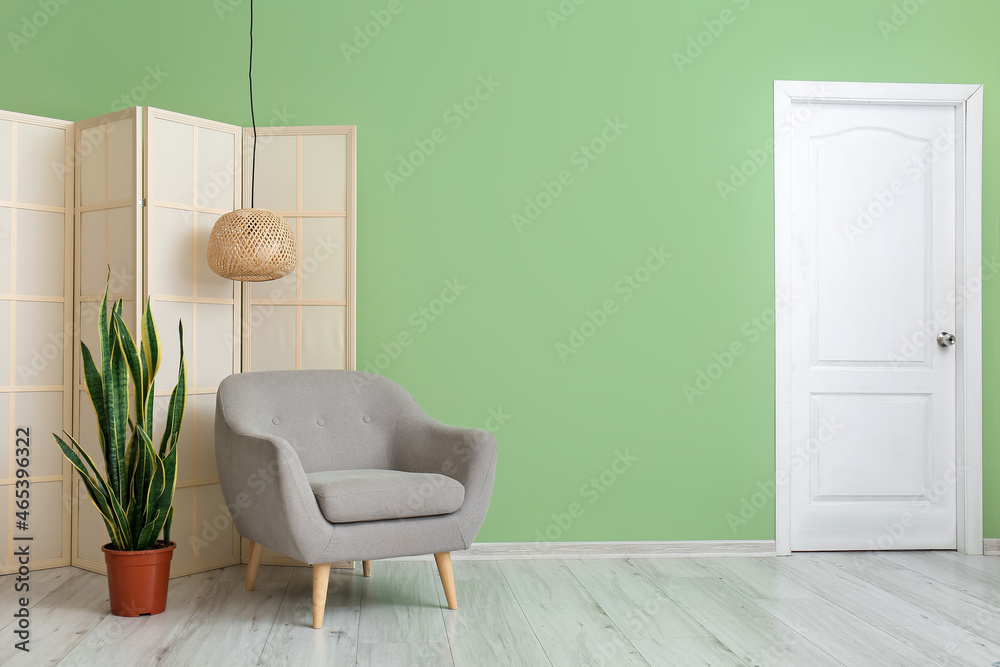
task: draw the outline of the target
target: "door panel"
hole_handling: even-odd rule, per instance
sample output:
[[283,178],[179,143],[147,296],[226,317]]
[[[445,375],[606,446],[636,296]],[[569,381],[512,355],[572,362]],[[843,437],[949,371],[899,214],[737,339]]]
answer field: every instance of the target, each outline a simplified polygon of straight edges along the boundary
[[955,288],[956,120],[953,107],[912,104],[813,104],[791,139],[792,186],[791,413],[792,446],[802,450],[807,464],[791,470],[791,538],[793,550],[939,548],[956,548],[955,443],[955,350],[935,343],[937,331],[955,331],[955,308],[949,297]]

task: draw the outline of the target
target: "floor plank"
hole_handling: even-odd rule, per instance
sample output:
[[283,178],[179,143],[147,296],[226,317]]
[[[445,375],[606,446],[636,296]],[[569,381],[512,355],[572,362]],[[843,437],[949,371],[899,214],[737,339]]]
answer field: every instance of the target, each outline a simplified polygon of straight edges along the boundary
[[595,602],[592,597],[572,573],[563,561],[555,560],[525,560],[521,561],[501,561],[500,566],[518,602],[523,605],[550,604],[586,604]]
[[629,562],[624,560],[612,561],[576,560],[566,562],[568,567],[626,637],[663,641],[676,638],[708,638],[712,635],[685,612],[658,587],[653,584]]
[[553,667],[577,667],[581,665],[613,665],[617,666],[648,665],[639,652],[596,603],[562,603],[558,604],[530,604],[522,605],[525,614]]
[[[498,562],[494,561],[468,561],[458,561],[454,563],[454,574],[460,610],[472,607],[488,607],[502,603],[516,603],[516,598]],[[435,568],[432,576],[440,587],[440,582]]]
[[709,572],[725,581],[743,595],[752,600],[771,599],[815,598],[817,594],[778,572],[764,561],[769,559],[744,557],[746,558],[722,558],[706,559],[703,565]]
[[954,551],[941,551],[935,552],[938,557],[958,562],[968,567],[976,569],[996,577],[1000,577],[1000,557],[994,556],[970,555],[960,554]]
[[880,554],[880,558],[928,577],[996,605],[1000,604],[1000,577],[992,575],[958,561],[942,558],[935,552],[914,552],[898,553],[887,552]]
[[536,667],[550,664],[540,643],[520,606],[515,602],[498,602],[495,606],[483,607],[461,606],[457,613],[446,615],[445,625],[455,663],[459,665],[502,665]]
[[459,613],[444,613],[444,621],[455,663],[461,665],[488,664],[533,667],[550,664],[498,564],[490,561],[467,561],[456,564],[455,572],[459,601]]
[[966,665],[973,666],[985,666],[992,665],[1000,659],[1000,645],[987,641],[965,629],[950,625],[948,626],[895,626],[883,628],[885,632],[913,648],[937,663],[948,666]]
[[847,551],[843,552],[828,552],[816,553],[811,555],[834,563],[843,569],[850,571],[859,571],[885,569],[891,570],[900,569],[902,566],[882,558],[882,554],[891,552],[868,552]]
[[909,667],[928,664],[928,657],[826,600],[812,598],[808,599],[756,600],[757,605],[835,658],[846,665],[878,664],[882,667]]
[[138,665],[152,662],[158,654],[172,644],[201,605],[209,591],[219,578],[220,571],[216,570],[170,580],[168,592],[167,607],[163,613],[152,616],[136,618],[118,617],[108,614],[66,657],[60,665]]
[[654,578],[663,580],[676,578],[709,577],[714,575],[701,564],[713,559],[707,558],[672,557],[659,559],[650,558],[644,559],[630,559],[630,563],[648,578]]
[[896,570],[875,570],[863,572],[856,575],[897,597],[925,610],[929,614],[946,620],[941,625],[957,625],[993,643],[1000,644],[1000,608],[986,601],[919,573],[906,569]]
[[652,667],[744,667],[748,664],[741,660],[731,651],[715,638],[675,638],[667,640],[639,639],[630,640]]
[[[447,667],[454,667],[454,663],[447,643],[427,643],[423,644],[379,642],[380,643],[360,643],[357,662],[358,667],[415,667],[422,666]],[[319,665],[324,663],[312,663]]]
[[381,562],[370,578],[363,578],[362,601],[359,629],[359,643],[426,644],[448,644],[442,613],[456,613],[447,609],[438,591],[441,587],[432,563],[421,561]]
[[[8,575],[0,576],[0,590],[4,593],[0,598],[0,632],[6,634],[14,613],[18,610],[20,598],[25,597],[29,599],[28,609],[32,608],[65,583],[85,571],[80,569],[71,567],[59,567],[45,570],[33,571],[29,574],[26,581],[16,581],[17,575]],[[19,591],[14,588],[18,585],[27,585],[28,589]]]
[[700,578],[673,579],[665,592],[696,620],[743,661],[753,665],[800,667],[804,665],[815,667],[840,664],[828,654],[756,605],[719,578]]
[[256,665],[269,635],[287,587],[287,582],[256,580],[254,591],[246,591],[241,580],[220,576],[174,642],[162,650],[157,657],[165,665],[185,665],[192,664],[237,666],[242,665]]
[[[12,641],[0,647],[0,664],[81,667],[96,665],[440,665],[458,667],[592,665],[770,666],[875,665],[988,665],[1000,659],[1000,558],[964,556],[953,552],[829,553],[776,558],[689,558],[564,561],[457,561],[454,567],[460,610],[447,610],[438,574],[431,561],[381,561],[370,579],[349,571],[332,571],[323,630],[311,629],[311,569],[263,565],[254,592],[244,591],[245,565],[172,580],[165,614],[128,620],[110,616],[105,577],[69,567],[32,573],[31,654],[14,650]],[[3,592],[0,611],[13,619],[12,597]],[[12,590],[14,581],[9,575],[0,584]]]
[[331,570],[323,629],[312,628],[312,568],[297,568],[292,574],[273,625],[259,660],[259,665],[353,665],[357,659],[362,587],[361,572]]
[[0,644],[0,665],[29,665],[33,667],[56,664],[110,613],[107,580],[103,575],[83,571],[70,578],[35,605],[30,612],[30,633],[29,654],[16,649],[12,627],[8,626],[4,633],[4,639]]
[[850,572],[814,554],[796,554],[792,556],[772,559],[768,565],[824,598],[877,627],[900,625],[950,625],[948,621],[892,594]]
[[[288,583],[292,575],[297,571],[311,571],[311,567],[293,566],[276,566],[260,565],[254,582],[269,582]],[[227,567],[220,570],[220,582],[245,582],[247,564],[240,564]]]

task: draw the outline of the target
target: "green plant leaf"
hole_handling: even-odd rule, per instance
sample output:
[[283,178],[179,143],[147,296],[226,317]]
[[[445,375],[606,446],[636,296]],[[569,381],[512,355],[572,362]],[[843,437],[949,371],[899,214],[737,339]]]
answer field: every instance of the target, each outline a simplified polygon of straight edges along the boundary
[[153,517],[151,521],[145,525],[139,535],[137,542],[136,550],[144,550],[152,548],[158,535],[157,526],[159,515],[158,511]]
[[155,398],[155,384],[150,377],[150,382],[145,413],[147,421],[145,428],[146,432],[152,437],[153,429]]
[[112,321],[111,360],[108,374],[105,378],[105,398],[108,415],[109,434],[106,450],[106,464],[109,484],[120,505],[125,495],[125,461],[127,426],[129,414],[128,383],[128,375],[125,355],[117,322]]
[[159,452],[160,457],[164,457],[167,450],[176,444],[180,434],[180,430],[186,403],[186,366],[183,345],[183,324],[179,321],[180,356],[178,372],[178,382],[171,394],[163,437],[161,441]]
[[57,435],[53,434],[57,444],[66,458],[80,474],[90,497],[94,505],[104,518],[112,544],[117,548],[125,548],[126,542],[119,518],[110,506],[108,500],[107,488],[86,452],[70,436],[66,434],[78,451],[86,457],[88,463],[94,470],[94,475],[92,476],[74,449]]
[[[167,516],[166,512],[170,507],[172,500],[172,493],[168,498],[164,498],[165,476],[165,471],[163,463],[156,454],[151,440],[145,432],[140,429],[139,433],[144,459],[150,463],[152,472],[146,494],[142,499],[145,508],[144,513],[148,521],[140,533],[138,548],[143,549],[149,548],[159,535],[159,530]],[[159,505],[165,499],[165,506]],[[138,503],[140,498],[135,498]]]
[[[152,443],[155,398],[154,377],[160,365],[161,347],[148,301],[141,322],[143,337],[139,346],[122,316],[124,302],[120,299],[108,308],[110,271],[100,308],[98,326],[101,356],[100,370],[87,345],[81,345],[85,382],[95,410],[105,471],[102,475],[92,458],[69,434],[65,434],[70,443],[53,433],[62,453],[81,476],[93,503],[101,514],[114,548],[124,550],[148,549],[154,546],[161,530],[168,541],[174,510],[172,503],[176,492],[178,443],[186,402],[187,385],[182,322],[178,326],[180,349],[177,384],[171,394],[164,426],[164,435],[158,453]],[[130,395],[134,395],[135,404],[134,419],[130,409]]]
[[120,499],[113,493],[108,495],[108,504],[115,517],[117,526],[121,526],[123,549],[128,550],[134,550],[135,537],[129,529],[127,513],[121,503]]
[[[64,435],[70,440],[72,446],[68,445],[57,434],[53,433],[53,436],[65,456],[80,472],[86,478],[95,485],[103,496],[107,496],[109,492],[107,485],[92,459],[73,437],[64,431]],[[79,458],[77,451],[83,458],[89,468],[84,466],[83,462]]]
[[106,460],[106,436],[108,432],[107,415],[103,392],[103,379],[97,368],[90,351],[86,344],[81,342],[82,365],[86,384],[97,418],[102,455]]
[[140,500],[144,497],[144,472],[145,460],[139,440],[138,430],[134,428],[130,441],[127,459],[128,478],[127,487],[128,491],[126,511],[130,531],[132,535],[138,535],[145,522],[145,503]]
[[[103,436],[102,451],[106,465],[110,456],[107,448],[114,446],[110,441],[111,427],[109,420],[108,394],[111,388],[111,343],[109,325],[110,327],[107,305],[110,280],[110,267],[108,267],[108,275],[104,295],[99,309],[98,328],[102,366],[100,376],[102,383],[101,395],[103,399],[101,405],[93,404],[99,415],[98,419],[100,424],[103,417]],[[93,394],[90,395],[93,403]]]
[[142,323],[142,347],[150,379],[152,380],[156,375],[159,369],[160,363],[160,343],[149,301],[147,301]]
[[153,447],[151,440],[143,434],[143,438],[145,457],[150,463],[151,474],[146,490],[146,495],[143,499],[146,509],[146,514],[149,515],[153,513],[163,491],[165,482],[165,474],[163,462],[159,457]]
[[171,540],[170,539],[170,530],[174,513],[174,509],[172,505],[168,511],[168,513],[163,528],[164,541],[169,544]]
[[116,308],[112,314],[118,339],[121,343],[124,354],[132,380],[136,408],[135,423],[145,425],[146,421],[144,411],[146,404],[145,398],[148,387],[148,381],[144,373],[139,353],[134,340],[120,313],[120,308]]
[[[152,506],[156,511],[160,513],[160,527],[166,526],[166,521],[173,517],[170,512],[176,489],[177,467],[177,447],[173,446],[162,460],[162,467],[164,478],[161,493]],[[159,526],[156,533],[159,534]]]

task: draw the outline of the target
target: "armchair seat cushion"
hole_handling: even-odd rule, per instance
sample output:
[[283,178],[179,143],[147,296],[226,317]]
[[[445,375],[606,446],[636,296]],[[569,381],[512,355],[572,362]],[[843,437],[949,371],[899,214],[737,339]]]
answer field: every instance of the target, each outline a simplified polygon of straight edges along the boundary
[[460,482],[444,475],[431,473],[414,473],[392,470],[369,469],[315,472],[305,475],[322,513],[330,523],[344,523],[396,519],[447,514],[460,510],[465,498],[465,488]]

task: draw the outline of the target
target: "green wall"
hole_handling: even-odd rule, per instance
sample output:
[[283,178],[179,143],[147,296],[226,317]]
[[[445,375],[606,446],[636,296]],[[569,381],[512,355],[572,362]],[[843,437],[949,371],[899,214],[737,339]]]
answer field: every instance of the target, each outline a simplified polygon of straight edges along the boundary
[[[1000,110],[995,98],[1000,70],[1000,6],[992,0],[660,1],[562,0],[574,12],[555,23],[560,2],[257,0],[256,96],[259,122],[271,124],[274,107],[294,114],[291,124],[355,124],[359,126],[358,355],[413,392],[425,409],[446,423],[497,427],[489,412],[503,410],[497,485],[481,541],[529,541],[545,531],[558,540],[773,539],[773,501],[756,493],[773,482],[773,333],[766,313],[773,303],[773,182],[771,154],[761,154],[771,133],[773,79],[986,83],[984,257],[998,255],[998,177]],[[110,1],[4,0],[0,15],[7,36],[0,48],[0,108],[76,120],[139,103],[248,126],[246,79],[247,0]],[[985,283],[985,402],[994,406],[1000,382],[998,280]],[[986,410],[986,535],[1000,536],[997,477],[1000,472],[1000,419]],[[686,398],[683,389],[737,341],[744,351],[702,395]],[[389,8],[398,12],[364,48],[344,54],[359,27]],[[445,138],[403,181],[386,176],[406,153]],[[756,154],[760,169],[723,198],[718,184]],[[47,2],[58,9],[30,39],[10,41]],[[707,26],[718,32],[690,63],[675,59]],[[603,323],[590,338],[570,339],[590,311]],[[764,505],[734,530],[726,516],[739,514],[743,500]],[[450,279],[466,288],[442,311],[436,301]],[[480,87],[480,76],[500,84],[467,103],[474,111],[453,110]],[[579,152],[603,133],[618,121],[600,155]],[[402,333],[413,337],[392,359],[378,354]],[[525,198],[548,206],[535,212]],[[649,247],[670,255],[651,259]]]

